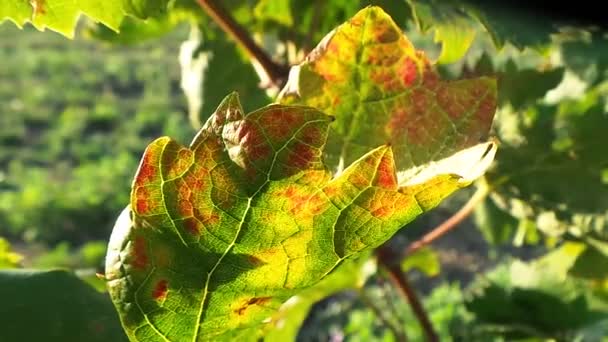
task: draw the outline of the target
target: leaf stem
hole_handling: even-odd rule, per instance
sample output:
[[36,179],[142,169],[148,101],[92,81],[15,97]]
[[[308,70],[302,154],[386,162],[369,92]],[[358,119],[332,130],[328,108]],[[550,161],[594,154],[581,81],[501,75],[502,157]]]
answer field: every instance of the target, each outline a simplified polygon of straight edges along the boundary
[[490,188],[483,183],[464,206],[449,218],[416,241],[409,245],[406,251],[406,256],[414,253],[447,233],[458,226],[462,221],[468,217],[479,203],[485,199],[490,192]]
[[364,304],[369,307],[380,320],[387,328],[391,330],[397,340],[401,342],[407,342],[408,340],[404,330],[400,329],[387,319],[382,310],[371,300],[367,296],[364,292],[364,289],[359,289],[359,297]]
[[398,290],[401,295],[407,300],[421,326],[427,341],[432,342],[438,342],[439,338],[433,327],[426,311],[420,301],[417,295],[409,283],[405,274],[401,269],[399,263],[395,264],[394,260],[399,260],[393,252],[386,245],[378,249],[378,262],[386,271],[390,280],[391,280]]
[[284,83],[287,78],[289,71],[288,66],[282,65],[277,63],[254,41],[250,35],[242,26],[238,24],[228,11],[221,6],[216,0],[197,0],[197,2],[206,13],[219,25],[221,29],[236,41],[238,45],[245,49],[248,54],[258,62],[269,78],[275,85],[280,86]]

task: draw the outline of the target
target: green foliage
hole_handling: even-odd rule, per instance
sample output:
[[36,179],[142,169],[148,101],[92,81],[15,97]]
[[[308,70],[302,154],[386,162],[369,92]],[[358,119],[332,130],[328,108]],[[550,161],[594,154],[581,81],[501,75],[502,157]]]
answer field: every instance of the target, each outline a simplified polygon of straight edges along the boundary
[[430,248],[426,247],[419,250],[415,253],[406,257],[401,264],[401,267],[405,273],[406,272],[413,269],[417,269],[418,271],[423,272],[426,276],[431,277],[438,275],[440,272],[441,265],[437,253]]
[[126,337],[120,326],[119,320],[107,294],[101,294],[83,282],[70,272],[59,270],[46,271],[24,270],[5,270],[0,272],[0,289],[2,289],[3,301],[0,311],[0,315],[5,322],[0,332],[0,339],[4,341],[17,341],[21,340],[32,341],[48,340],[59,341],[81,341],[85,339],[89,341],[127,341]]
[[475,19],[465,9],[461,8],[461,3],[446,1],[442,2],[434,1],[415,1],[409,0],[407,1],[412,10],[414,19],[419,30],[425,32],[432,28],[434,31],[434,41],[442,44],[442,49],[436,63],[447,64],[455,62],[462,58],[471,46],[478,30]]
[[78,3],[53,0],[44,0],[26,1],[11,0],[0,3],[0,20],[10,20],[20,27],[29,21],[36,29],[43,30],[47,28],[59,32],[68,37],[73,37],[77,19],[81,12],[85,13],[94,20],[99,21],[111,28],[117,29],[124,15],[124,11],[120,1],[102,4],[98,1],[92,0],[79,1]]
[[589,289],[587,281],[572,277],[572,270],[578,267],[580,256],[587,253],[583,244],[568,243],[530,263],[518,261],[503,265],[488,274],[487,279],[479,279],[472,285],[465,302],[466,308],[474,315],[465,328],[461,327],[460,338],[472,340],[499,334],[509,339],[521,338],[553,338],[559,340],[587,340],[590,328],[607,320],[606,302]]
[[169,134],[181,140],[194,131],[188,127],[183,96],[179,87],[180,70],[174,54],[179,47],[177,40],[185,35],[178,30],[161,42],[166,45],[161,48],[154,42],[136,47],[111,49],[79,39],[68,41],[50,33],[40,33],[30,29],[20,33],[21,39],[12,39],[18,32],[14,27],[3,25],[0,29],[0,57],[4,66],[0,71],[1,78],[17,80],[11,84],[4,83],[0,87],[0,101],[6,104],[0,117],[0,222],[0,235],[32,241],[42,241],[53,245],[65,239],[75,243],[90,239],[107,239],[116,215],[128,200],[128,190],[141,150],[159,134]]

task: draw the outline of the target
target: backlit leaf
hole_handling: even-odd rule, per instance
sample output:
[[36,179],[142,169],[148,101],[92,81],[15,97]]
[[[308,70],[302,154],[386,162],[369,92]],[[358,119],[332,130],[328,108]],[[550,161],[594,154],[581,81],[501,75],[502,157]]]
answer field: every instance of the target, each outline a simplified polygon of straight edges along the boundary
[[442,43],[442,49],[437,61],[439,64],[447,64],[455,62],[462,58],[471,46],[476,36],[479,25],[478,21],[468,13],[462,6],[456,2],[444,1],[440,2],[432,1],[415,1],[409,0],[408,3],[414,14],[414,18],[419,29],[423,32],[433,28],[436,42]]
[[593,232],[608,241],[608,184],[603,182],[602,175],[608,164],[605,151],[601,147],[607,144],[608,119],[606,115],[600,89],[594,89],[579,100],[562,101],[559,106],[537,104],[519,112],[504,109],[499,112],[496,129],[502,144],[494,166],[486,177],[495,190],[491,197],[499,207],[517,218],[535,221],[539,229],[549,236],[560,236],[568,232],[578,236]]
[[393,148],[398,172],[412,170],[399,175],[399,183],[404,182],[415,175],[417,170],[413,168],[451,155],[460,150],[484,141],[487,137],[496,107],[496,81],[488,77],[450,81],[442,81],[422,51],[417,51],[401,30],[381,8],[372,6],[361,10],[351,19],[333,31],[311,52],[303,63],[292,68],[288,82],[280,95],[280,102],[303,104],[317,108],[337,117],[332,125],[328,143],[327,161],[330,166],[339,170],[356,160],[373,148],[389,142]]
[[162,14],[167,8],[169,0],[121,0],[111,1],[89,0],[68,1],[62,0],[2,0],[0,4],[0,21],[7,19],[12,21],[20,27],[28,22],[38,29],[43,30],[47,28],[60,33],[67,37],[72,38],[74,34],[74,29],[79,17],[83,13],[93,21],[100,22],[117,32],[125,14],[143,18]]
[[471,162],[469,174],[457,174],[464,168],[445,169],[452,164],[440,162],[410,179],[408,185],[398,185],[392,150],[389,145],[382,145],[368,152],[338,175],[332,175],[323,163],[322,154],[332,117],[310,107],[273,104],[244,115],[236,94],[232,94],[223,101],[187,148],[165,136],[151,143],[145,152],[133,184],[130,208],[125,209],[113,231],[106,260],[106,275],[110,292],[129,336],[136,340],[190,340],[255,339],[263,325],[289,298],[318,283],[347,261],[384,243],[400,228],[422,213],[435,207],[445,198],[458,189],[468,185],[485,169],[494,155],[473,151],[474,158],[467,159],[467,150],[454,158]]

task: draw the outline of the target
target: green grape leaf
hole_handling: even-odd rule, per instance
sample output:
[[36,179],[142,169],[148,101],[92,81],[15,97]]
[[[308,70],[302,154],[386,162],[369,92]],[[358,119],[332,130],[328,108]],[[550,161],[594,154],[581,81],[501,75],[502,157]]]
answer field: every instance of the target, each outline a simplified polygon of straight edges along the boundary
[[442,44],[442,50],[436,62],[440,64],[448,64],[456,62],[464,56],[471,46],[476,36],[479,24],[477,20],[468,13],[459,3],[447,1],[440,2],[434,1],[416,1],[408,0],[407,2],[412,10],[414,19],[418,28],[421,32],[425,32],[430,29],[434,29],[434,41]]
[[303,63],[292,68],[287,84],[279,96],[279,102],[287,104],[295,103],[315,107],[336,117],[329,136],[326,159],[329,165],[338,170],[358,159],[371,149],[382,144],[390,143],[395,154],[400,183],[408,180],[418,172],[417,168],[430,162],[447,157],[462,149],[479,143],[487,138],[496,107],[496,81],[488,77],[450,81],[441,80],[422,51],[417,51],[389,16],[379,7],[370,6],[360,11],[351,19],[334,30],[311,52]]
[[[464,332],[470,336],[458,336],[467,340],[479,340],[483,336],[501,336],[509,338],[574,336],[582,329],[588,329],[599,321],[608,319],[608,315],[598,302],[599,298],[589,291],[588,284],[571,276],[577,261],[586,251],[586,244],[575,242],[566,242],[542,256],[529,262],[515,260],[501,264],[495,269],[483,275],[479,275],[470,286],[465,297],[465,306],[474,315],[473,320]],[[559,312],[558,318],[554,313]]]
[[576,277],[599,280],[603,280],[608,279],[608,255],[603,253],[592,245],[587,245],[585,249],[577,258],[569,272],[572,276]]
[[158,138],[147,147],[134,180],[130,205],[117,221],[109,244],[105,267],[109,290],[128,335],[135,340],[192,340],[255,339],[264,323],[291,297],[318,283],[348,260],[381,245],[399,229],[419,215],[433,208],[455,191],[469,184],[487,168],[494,155],[478,148],[463,151],[455,158],[477,164],[469,166],[470,173],[458,174],[462,169],[449,158],[437,168],[429,167],[405,185],[398,185],[392,150],[389,145],[382,145],[368,152],[338,175],[332,175],[323,162],[322,155],[332,117],[307,106],[272,104],[245,115],[234,92],[222,102],[187,148],[166,137]]
[[402,270],[406,272],[413,269],[417,269],[429,277],[434,277],[440,273],[441,266],[438,253],[429,247],[426,247],[419,250],[413,254],[408,256],[402,261],[401,266]]
[[499,101],[502,105],[508,103],[516,109],[521,109],[528,105],[532,105],[543,99],[547,92],[555,88],[562,80],[564,76],[564,68],[557,68],[549,70],[518,69],[514,61],[510,60],[506,65],[504,71],[500,73],[498,84],[499,84]]
[[521,50],[525,48],[538,48],[551,42],[551,34],[557,33],[559,25],[568,24],[564,20],[556,18],[546,14],[540,15],[530,12],[518,10],[501,4],[481,1],[475,1],[465,0],[469,9],[469,13],[477,18],[485,28],[488,33],[497,47],[502,48],[507,42]]
[[94,341],[127,341],[117,315],[107,294],[100,293],[82,281],[71,272],[60,270],[41,271],[25,269],[0,271],[0,293],[3,298],[0,308],[0,316],[4,319],[3,326],[0,330],[0,341],[63,341],[67,342]]
[[162,14],[167,8],[169,0],[127,0],[111,1],[89,0],[70,1],[58,0],[5,0],[0,2],[0,21],[7,19],[13,22],[20,27],[28,22],[38,29],[43,31],[47,28],[60,33],[69,38],[73,38],[75,29],[79,16],[83,13],[94,21],[99,22],[114,30],[118,31],[125,14],[143,18]]
[[509,243],[513,240],[517,228],[518,222],[516,219],[504,211],[497,207],[495,203],[489,199],[487,199],[476,206],[474,213],[474,219],[477,227],[485,238],[490,244],[497,245]]
[[490,327],[499,335],[509,339],[529,337],[549,337],[568,336],[585,327],[607,318],[605,313],[591,309],[585,297],[582,295],[570,300],[558,297],[536,289],[515,287],[511,289],[504,288],[497,284],[492,284],[464,302],[466,309],[475,315],[474,329],[479,330],[485,327]]
[[600,89],[592,89],[581,100],[562,101],[558,106],[539,104],[520,112],[511,111],[507,109],[499,111],[496,129],[502,144],[494,166],[487,174],[487,181],[495,188],[491,197],[499,207],[519,219],[534,220],[540,230],[551,236],[561,236],[567,232],[579,236],[591,233],[598,234],[603,240],[608,241],[608,185],[603,180],[603,173],[608,164],[605,151],[600,147],[605,145],[608,122]]
[[599,31],[592,31],[590,32],[582,32],[577,39],[564,39],[559,45],[559,49],[564,63],[568,68],[582,79],[591,84],[595,84],[604,80],[608,66],[608,37],[606,37],[605,32]]

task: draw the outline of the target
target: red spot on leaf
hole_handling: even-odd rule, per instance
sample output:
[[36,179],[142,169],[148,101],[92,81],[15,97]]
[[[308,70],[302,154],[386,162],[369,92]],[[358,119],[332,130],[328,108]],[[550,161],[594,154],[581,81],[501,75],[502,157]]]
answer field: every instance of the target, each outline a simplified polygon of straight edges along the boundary
[[[450,88],[441,84],[436,91],[436,99],[439,106],[445,111],[446,111],[450,118],[456,120],[462,117],[462,116],[469,107],[470,109],[473,102],[470,97],[467,97],[460,94],[456,95],[456,94],[450,92]],[[462,103],[469,105],[463,107]]]
[[338,96],[337,96],[333,98],[332,102],[332,106],[334,107],[338,106],[341,102],[341,98]]
[[412,85],[415,81],[417,77],[418,70],[415,62],[411,58],[406,58],[400,68],[399,68],[398,72],[404,84],[408,86]]
[[354,173],[350,175],[348,179],[351,184],[358,188],[364,188],[370,185],[370,181],[367,177],[360,173]]
[[349,23],[353,26],[359,27],[363,25],[363,20],[359,17],[355,17],[350,20]]
[[381,206],[375,209],[376,210],[371,211],[372,216],[376,217],[377,218],[385,218],[389,217],[392,213],[393,211],[384,206]]
[[219,222],[220,216],[215,212],[211,212],[209,213],[203,214],[199,213],[198,215],[199,220],[205,225],[208,226],[213,225]]
[[200,234],[201,224],[196,218],[192,217],[186,219],[184,219],[183,224],[187,232],[193,235],[198,235]]
[[398,78],[395,77],[393,73],[390,69],[372,69],[369,75],[370,79],[375,83],[381,86],[384,90],[388,91],[392,91],[399,90],[401,87]]
[[428,65],[426,65],[423,74],[423,83],[424,87],[430,90],[434,91],[439,86],[440,82],[438,75],[432,71]]
[[138,214],[141,215],[145,215],[148,210],[148,201],[144,199],[138,199],[136,203],[136,209]]
[[270,155],[271,151],[270,147],[264,143],[255,146],[251,146],[247,148],[247,153],[250,159],[253,160],[262,160],[266,159]]
[[476,116],[484,126],[488,127],[491,125],[493,117],[495,113],[496,107],[496,101],[495,97],[491,96],[486,96],[481,102],[476,112]]
[[317,127],[313,126],[306,126],[301,133],[300,140],[305,143],[309,145],[314,146],[320,145],[322,138],[320,130]]
[[154,164],[153,158],[151,152],[149,152],[144,155],[137,177],[136,184],[139,185],[143,185],[147,182],[152,180],[156,177],[157,168]]
[[248,307],[255,305],[261,306],[265,304],[270,301],[273,297],[253,297],[238,308],[234,311],[235,313],[239,315],[239,316],[244,314]]
[[296,144],[292,152],[288,156],[287,160],[287,164],[301,170],[306,168],[309,164],[315,157],[314,151],[311,147],[304,144]]
[[382,158],[379,164],[378,169],[377,185],[384,188],[392,190],[396,190],[398,186],[394,167],[394,163],[392,159],[386,154]]
[[391,133],[393,140],[399,137],[403,132],[407,124],[408,120],[408,113],[404,107],[398,107],[393,113],[388,125],[388,129]]
[[394,27],[387,21],[376,21],[374,24],[374,33],[375,41],[381,43],[389,43],[394,42],[399,39],[400,33],[396,31]]
[[147,266],[148,262],[148,258],[146,250],[146,242],[143,236],[137,236],[134,242],[134,246],[133,250],[134,256],[133,266],[137,268],[143,269]]
[[154,300],[164,300],[166,297],[168,289],[168,284],[167,280],[162,280],[158,281],[154,288],[152,296],[153,295]]

